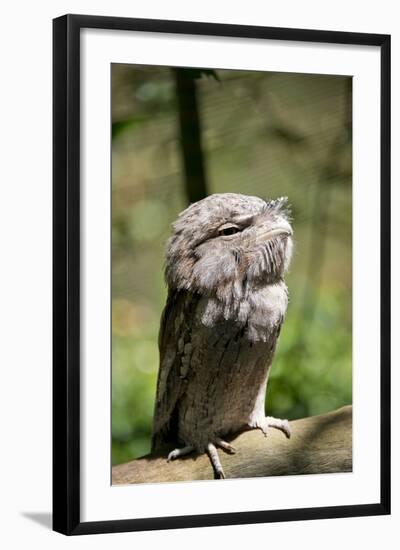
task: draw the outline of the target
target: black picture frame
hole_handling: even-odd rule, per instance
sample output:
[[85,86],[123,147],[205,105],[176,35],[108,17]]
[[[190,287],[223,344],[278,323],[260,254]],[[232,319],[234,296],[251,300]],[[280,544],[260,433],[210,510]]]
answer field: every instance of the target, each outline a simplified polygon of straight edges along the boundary
[[[53,499],[53,530],[68,535],[195,527],[378,515],[390,514],[390,35],[222,24],[78,15],[65,15],[53,21],[53,222]],[[229,513],[90,522],[81,522],[80,517],[80,87],[80,31],[85,28],[107,29],[244,38],[250,38],[370,46],[379,46],[381,53],[381,170],[380,176],[381,216],[381,335],[381,390],[381,444],[380,453],[381,475],[381,493],[379,502],[359,505]]]

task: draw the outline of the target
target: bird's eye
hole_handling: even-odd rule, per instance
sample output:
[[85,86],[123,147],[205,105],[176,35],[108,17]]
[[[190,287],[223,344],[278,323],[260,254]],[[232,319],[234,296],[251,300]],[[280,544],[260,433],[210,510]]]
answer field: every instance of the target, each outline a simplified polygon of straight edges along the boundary
[[240,231],[240,229],[236,226],[231,225],[227,226],[220,228],[219,233],[219,235],[226,236],[232,235]]

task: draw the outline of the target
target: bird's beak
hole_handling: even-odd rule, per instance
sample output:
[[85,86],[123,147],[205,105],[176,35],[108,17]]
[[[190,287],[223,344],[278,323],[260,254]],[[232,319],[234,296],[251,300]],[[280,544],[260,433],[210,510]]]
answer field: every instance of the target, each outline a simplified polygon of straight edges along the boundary
[[246,244],[250,246],[259,244],[268,241],[277,236],[288,237],[292,236],[293,233],[291,227],[288,225],[281,225],[283,226],[278,226],[263,230],[265,231],[260,230],[260,232],[255,235],[246,238]]
[[259,233],[256,237],[255,242],[257,243],[266,241],[271,239],[277,236],[286,236],[284,237],[292,236],[293,233],[290,227],[286,226],[283,226],[279,227],[275,227],[263,232]]

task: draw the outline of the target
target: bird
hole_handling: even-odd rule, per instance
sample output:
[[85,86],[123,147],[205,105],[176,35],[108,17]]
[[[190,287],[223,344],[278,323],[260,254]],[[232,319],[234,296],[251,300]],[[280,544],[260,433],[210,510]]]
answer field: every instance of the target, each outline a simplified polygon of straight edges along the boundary
[[217,449],[233,454],[237,450],[225,439],[244,430],[259,429],[266,436],[269,428],[279,429],[290,439],[291,431],[288,420],[265,416],[265,405],[267,382],[276,346],[288,305],[288,290],[283,278],[290,265],[293,246],[293,233],[287,196],[271,200],[235,193],[210,194],[183,210],[172,225],[172,232],[167,242],[165,257],[165,278],[168,289],[167,300],[161,317],[158,343],[160,356],[152,430],[152,452],[159,452],[169,446],[168,462],[193,452],[208,454],[214,471],[214,479],[226,478]]

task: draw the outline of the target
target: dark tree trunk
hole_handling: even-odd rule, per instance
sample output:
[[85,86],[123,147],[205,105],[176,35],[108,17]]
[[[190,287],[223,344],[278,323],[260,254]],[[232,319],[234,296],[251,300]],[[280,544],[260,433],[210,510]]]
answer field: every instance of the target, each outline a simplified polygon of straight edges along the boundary
[[189,203],[195,202],[207,196],[207,189],[203,154],[201,142],[201,128],[196,86],[196,81],[190,71],[178,68],[174,70],[175,76],[177,100],[179,119],[180,136],[184,170],[185,176],[185,189],[187,198]]

